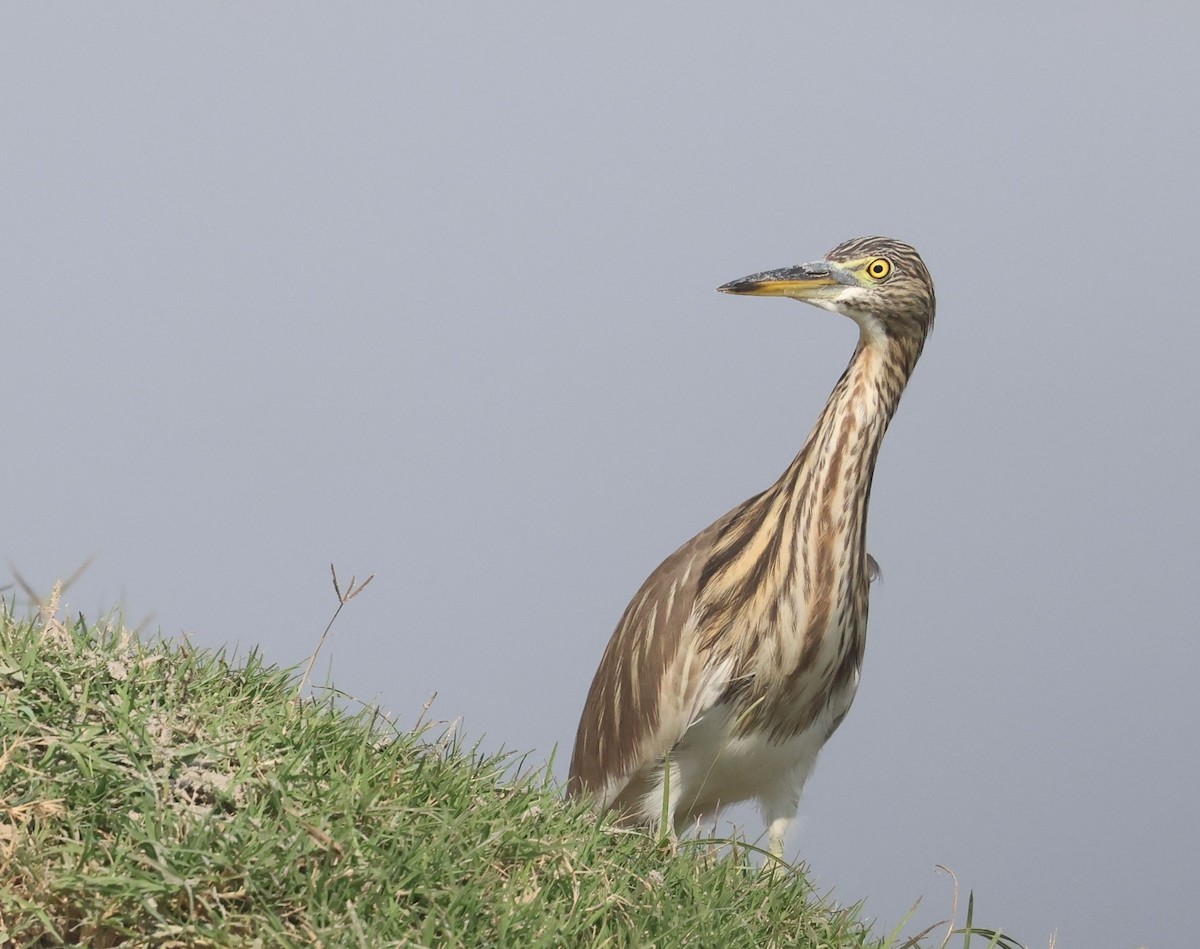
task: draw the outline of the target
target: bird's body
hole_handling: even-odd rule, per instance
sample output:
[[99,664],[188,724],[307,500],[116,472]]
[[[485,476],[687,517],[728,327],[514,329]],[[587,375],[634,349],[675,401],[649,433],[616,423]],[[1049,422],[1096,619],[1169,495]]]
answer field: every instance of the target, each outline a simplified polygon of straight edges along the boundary
[[569,793],[591,796],[598,810],[613,808],[627,819],[655,826],[665,812],[677,831],[738,801],[758,801],[776,853],[797,810],[800,792],[820,749],[847,713],[857,688],[865,643],[871,561],[865,549],[866,513],[876,458],[884,434],[932,324],[935,298],[927,270],[912,247],[885,238],[861,238],[836,247],[823,262],[749,276],[719,288],[727,292],[790,296],[851,316],[861,328],[856,351],[800,452],[775,484],[731,511],[668,557],[649,577],[626,610],[605,651],[581,718],[571,765]]

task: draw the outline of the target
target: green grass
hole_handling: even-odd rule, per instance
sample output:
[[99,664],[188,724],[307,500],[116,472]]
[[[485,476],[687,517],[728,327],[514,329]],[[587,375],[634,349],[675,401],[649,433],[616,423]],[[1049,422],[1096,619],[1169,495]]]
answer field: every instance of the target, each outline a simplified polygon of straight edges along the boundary
[[27,619],[0,606],[0,947],[61,946],[438,946],[705,946],[894,947],[919,943],[871,934],[853,910],[819,899],[799,870],[764,865],[743,845],[670,844],[612,827],[562,798],[545,771],[518,777],[512,756],[477,754],[436,728],[403,729],[371,708],[351,715],[336,698],[298,700],[298,675],[267,665],[256,651],[239,661],[181,643],[145,642],[114,624],[62,623],[50,607]]

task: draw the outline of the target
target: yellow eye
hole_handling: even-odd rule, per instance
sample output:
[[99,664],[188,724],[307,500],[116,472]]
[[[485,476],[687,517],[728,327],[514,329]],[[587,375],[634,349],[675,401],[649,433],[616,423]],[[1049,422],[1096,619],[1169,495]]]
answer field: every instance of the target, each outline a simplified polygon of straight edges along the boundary
[[876,258],[869,263],[866,268],[867,275],[876,280],[883,280],[892,272],[892,265],[890,261],[885,258]]

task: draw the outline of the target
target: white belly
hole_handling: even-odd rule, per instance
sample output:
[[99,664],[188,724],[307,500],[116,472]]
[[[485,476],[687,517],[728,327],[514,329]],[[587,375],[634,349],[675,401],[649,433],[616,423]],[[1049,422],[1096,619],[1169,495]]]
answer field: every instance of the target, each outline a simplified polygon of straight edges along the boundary
[[[781,818],[790,819],[796,813],[802,788],[814,765],[820,749],[850,705],[858,682],[857,673],[847,688],[831,700],[809,728],[782,741],[771,741],[766,732],[737,733],[732,706],[725,704],[714,706],[689,728],[670,755],[670,808],[677,830],[695,822],[714,816],[721,808],[747,800],[756,800],[768,823]],[[643,813],[651,820],[661,815],[664,789],[661,779],[643,801]]]

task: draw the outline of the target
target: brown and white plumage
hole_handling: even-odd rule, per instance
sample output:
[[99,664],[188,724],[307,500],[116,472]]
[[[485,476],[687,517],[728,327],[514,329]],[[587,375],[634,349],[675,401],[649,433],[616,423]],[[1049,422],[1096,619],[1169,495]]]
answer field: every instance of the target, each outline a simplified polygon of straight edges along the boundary
[[798,455],[775,484],[731,511],[669,556],[647,579],[626,610],[609,643],[593,681],[579,725],[567,793],[592,797],[598,810],[615,809],[627,820],[656,826],[665,806],[676,831],[735,802],[756,799],[767,823],[772,849],[779,854],[816,754],[847,713],[857,687],[864,649],[872,562],[865,549],[866,514],[875,461],[884,434],[934,321],[935,299],[929,273],[914,248],[889,238],[869,237],[843,242],[819,262],[751,275],[718,288],[729,293],[789,296],[853,318],[861,330],[855,353]]

